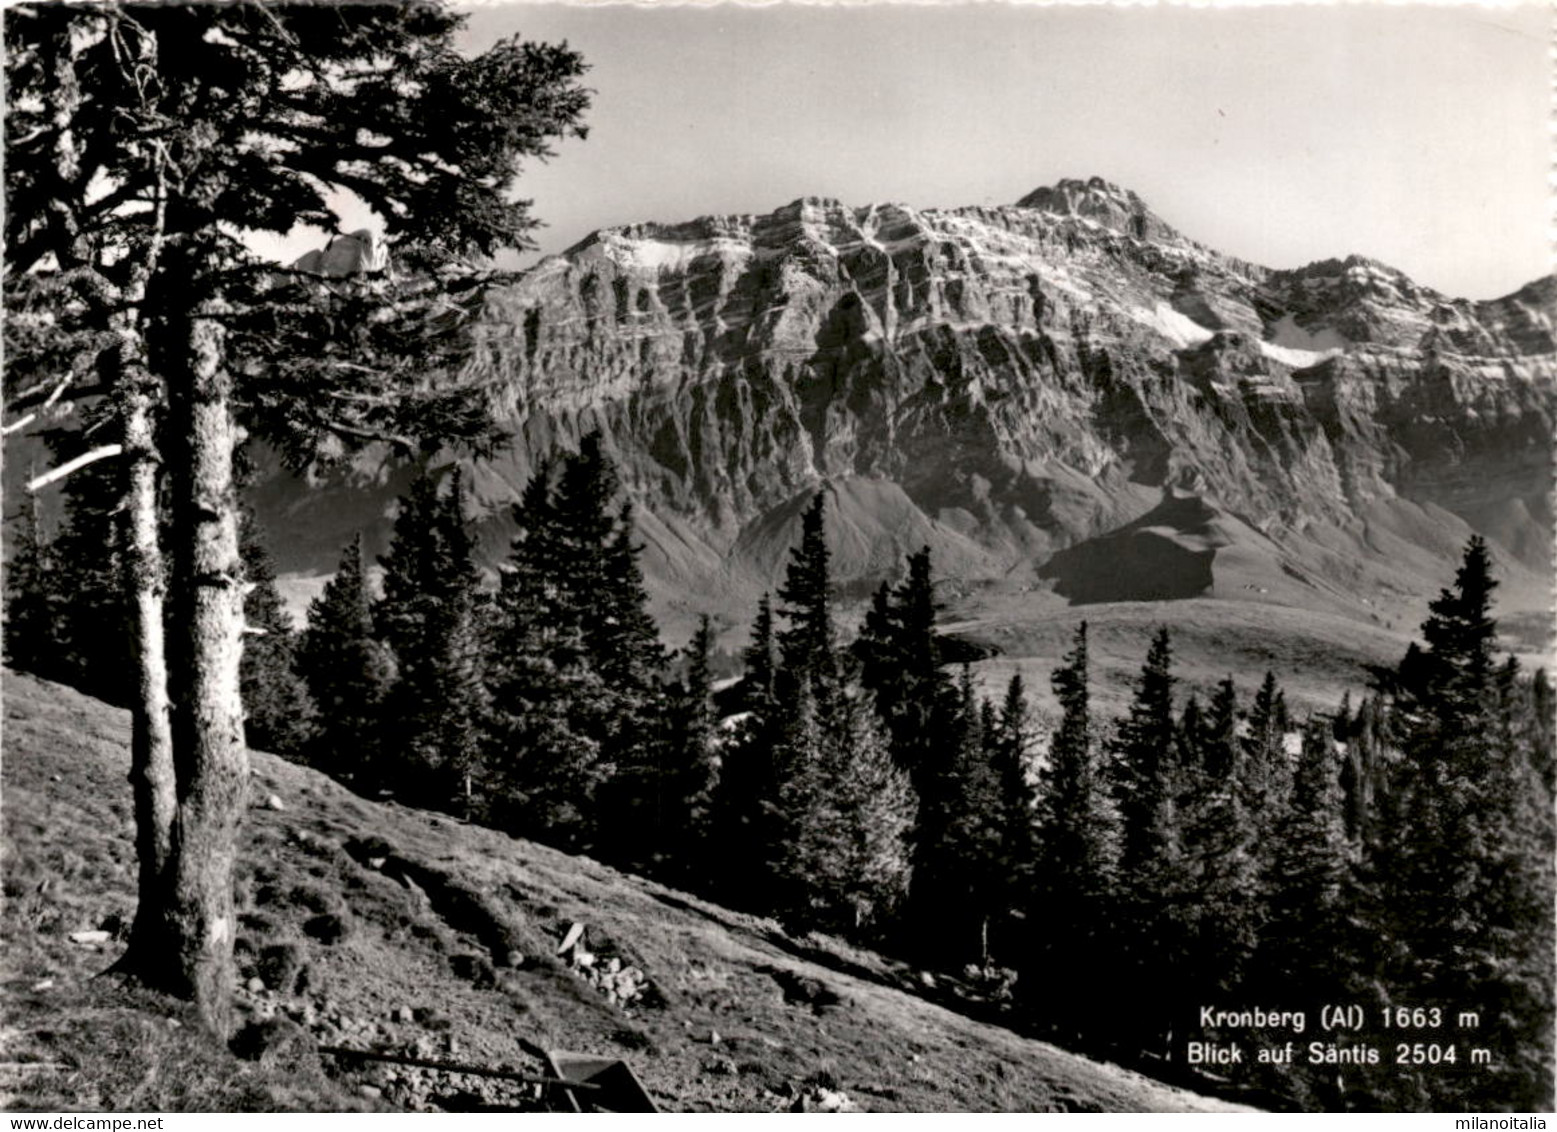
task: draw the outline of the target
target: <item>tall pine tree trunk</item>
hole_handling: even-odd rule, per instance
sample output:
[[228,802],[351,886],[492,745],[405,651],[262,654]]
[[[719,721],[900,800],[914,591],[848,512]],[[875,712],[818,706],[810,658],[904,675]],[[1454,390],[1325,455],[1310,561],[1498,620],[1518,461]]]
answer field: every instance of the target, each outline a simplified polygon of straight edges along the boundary
[[138,341],[127,338],[121,354],[123,434],[127,473],[124,519],[127,529],[125,570],[127,588],[132,596],[128,613],[135,682],[132,712],[131,780],[136,822],[136,843],[139,865],[137,913],[129,950],[121,966],[130,971],[161,951],[156,910],[160,897],[163,871],[169,858],[176,797],[167,673],[164,607],[165,585],[157,503],[158,463],[151,416],[154,382],[146,372]]
[[222,334],[214,302],[169,325],[167,369],[172,442],[181,448],[172,463],[175,548],[172,594],[174,631],[170,651],[170,673],[176,701],[172,733],[179,796],[162,899],[163,923],[168,939],[159,985],[195,1002],[203,1021],[217,1034],[226,1034],[230,1020],[235,922],[232,882],[237,833],[247,795],[248,755],[245,745],[239,675],[242,643],[242,580],[233,461],[237,432],[231,405],[231,378],[224,365]]
[[132,733],[130,778],[135,816],[138,875],[137,909],[128,948],[117,967],[134,975],[156,963],[164,952],[163,918],[159,910],[172,841],[172,827],[177,805],[166,642],[166,580],[158,491],[162,462],[156,439],[154,413],[166,390],[150,365],[145,316],[149,284],[160,260],[166,221],[165,185],[159,176],[150,246],[143,260],[132,268],[113,327],[118,337],[114,386],[120,415],[126,475],[123,508],[125,531],[124,583],[129,599],[127,614],[135,681],[131,707]]

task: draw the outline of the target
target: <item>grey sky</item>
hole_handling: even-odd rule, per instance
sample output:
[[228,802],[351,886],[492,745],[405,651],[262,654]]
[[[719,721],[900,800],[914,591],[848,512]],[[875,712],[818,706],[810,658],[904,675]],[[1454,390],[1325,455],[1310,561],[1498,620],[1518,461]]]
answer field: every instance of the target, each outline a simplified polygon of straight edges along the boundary
[[711,212],[763,212],[803,195],[833,196],[853,205],[893,199],[920,207],[1007,203],[1062,177],[1100,175],[1136,190],[1168,223],[1221,250],[1276,267],[1356,252],[1383,260],[1450,294],[1492,298],[1548,271],[1549,9],[1537,4],[1491,8],[1358,7],[1135,8],[980,5],[703,7],[505,4],[473,8],[467,40],[476,49],[505,34],[568,42],[589,60],[595,97],[589,140],[564,144],[555,160],[528,170],[522,189],[548,227],[539,233],[543,253],[559,251],[600,227],[646,220],[678,221]]

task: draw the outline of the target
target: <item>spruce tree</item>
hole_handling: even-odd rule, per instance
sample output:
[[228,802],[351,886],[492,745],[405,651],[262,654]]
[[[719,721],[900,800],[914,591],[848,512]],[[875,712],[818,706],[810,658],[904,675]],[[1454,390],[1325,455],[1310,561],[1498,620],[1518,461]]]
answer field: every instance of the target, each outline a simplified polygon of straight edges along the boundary
[[1120,904],[1121,996],[1138,1004],[1121,1027],[1121,1036],[1141,1049],[1159,1050],[1186,1006],[1176,992],[1189,952],[1191,886],[1184,849],[1181,815],[1185,784],[1172,709],[1171,637],[1166,626],[1154,633],[1127,716],[1118,723],[1113,743],[1115,785],[1122,825]]
[[986,734],[984,717],[974,693],[970,671],[964,666],[959,693],[959,741],[944,781],[945,797],[941,801],[946,817],[938,865],[943,871],[939,906],[943,923],[961,929],[951,933],[949,958],[958,963],[975,962],[982,966],[990,963],[990,929],[992,921],[1004,910],[1005,883],[1010,863],[1004,856],[1008,835],[1006,801],[1001,775],[991,757],[993,742]]
[[120,481],[111,464],[93,464],[74,473],[65,482],[63,491],[64,517],[47,550],[52,571],[43,582],[54,595],[49,604],[53,617],[49,641],[49,658],[39,675],[72,685],[84,693],[119,706],[132,704],[134,687],[126,634],[116,630],[130,617],[124,591],[126,532],[119,513]]
[[379,743],[384,705],[395,676],[393,654],[375,638],[360,533],[346,549],[337,571],[318,598],[311,603],[297,654],[297,665],[318,712],[318,725],[309,748],[310,763],[350,782],[361,794],[377,789],[383,779]]
[[1284,695],[1277,683],[1274,673],[1267,671],[1248,714],[1245,732],[1241,738],[1242,755],[1241,774],[1246,803],[1253,823],[1258,826],[1277,822],[1291,786],[1292,768],[1285,744],[1289,721]]
[[1172,782],[1168,767],[1174,760],[1175,727],[1172,712],[1171,638],[1165,625],[1154,634],[1127,717],[1119,723],[1112,749],[1117,780],[1117,795],[1122,828],[1121,864],[1126,874],[1134,874],[1156,856],[1154,838],[1162,832],[1154,827]]
[[58,566],[42,530],[36,496],[30,498],[9,548],[9,553],[4,563],[4,626],[3,641],[6,664],[15,669],[52,679],[57,652],[56,635],[62,597],[55,587],[54,579]]
[[860,682],[872,693],[891,737],[894,756],[915,782],[916,787],[928,800],[935,795],[934,782],[948,773],[948,753],[956,749],[965,728],[955,686],[945,671],[942,647],[934,625],[941,608],[935,599],[929,547],[907,557],[906,578],[895,588],[880,586],[853,650],[861,662]]
[[826,491],[818,491],[802,515],[800,543],[792,549],[783,584],[777,592],[782,604],[779,611],[789,623],[777,636],[784,694],[792,697],[802,682],[807,682],[820,700],[831,696],[837,674],[836,643],[830,604],[830,555],[825,541],[824,518]]
[[[1087,625],[1083,621],[1076,631],[1072,649],[1051,678],[1061,709],[1061,721],[1053,738],[1041,786],[1040,864],[1035,906],[1031,913],[1044,941],[1042,957],[1025,980],[1031,993],[1040,993],[1057,1035],[1072,1039],[1097,1030],[1097,1017],[1089,1008],[1094,982],[1104,978],[1117,959],[1117,941],[1114,932],[1120,844],[1118,817],[1111,797],[1104,759],[1094,736],[1090,706]],[[1064,978],[1044,977],[1044,973],[1064,972]]]
[[[243,619],[234,458],[244,430],[272,439],[294,465],[372,440],[411,450],[419,438],[482,437],[492,416],[471,392],[468,343],[458,332],[475,305],[448,301],[484,285],[465,264],[505,247],[526,247],[534,220],[513,191],[521,160],[549,154],[550,140],[576,134],[590,95],[577,84],[584,63],[571,51],[507,39],[470,58],[457,48],[463,17],[438,3],[356,5],[341,10],[306,4],[139,5],[20,5],[5,18],[8,124],[5,295],[8,311],[35,310],[29,333],[8,337],[8,373],[50,373],[40,388],[7,389],[11,409],[102,395],[129,473],[120,495],[129,510],[124,607],[131,622],[132,752],[141,855],[150,860],[124,971],[197,1004],[202,1023],[225,1035],[233,981],[231,867],[247,777],[239,672]],[[341,230],[340,200],[359,199],[378,216],[408,273],[333,285],[264,261],[251,237],[305,226]],[[159,468],[166,471],[171,518],[167,620],[162,619],[161,544],[155,518]]]
[[1434,601],[1422,629],[1425,645],[1402,662],[1390,733],[1401,745],[1380,791],[1369,846],[1369,869],[1380,887],[1369,924],[1385,946],[1380,985],[1387,1003],[1429,1000],[1451,1004],[1474,1002],[1483,1006],[1478,1039],[1494,1050],[1492,1069],[1408,1070],[1392,1086],[1391,1098],[1400,1105],[1473,1107],[1549,1105],[1552,1001],[1552,841],[1550,797],[1540,780],[1539,756],[1522,737],[1518,666],[1496,667],[1490,555],[1483,540],[1472,537],[1453,585]]
[[743,710],[761,714],[772,711],[777,694],[778,657],[772,608],[769,595],[765,592],[760,599],[747,647],[741,652],[744,673],[740,686],[739,702]]
[[549,840],[568,848],[592,847],[598,826],[597,793],[612,771],[602,752],[603,719],[608,717],[610,694],[593,668],[567,572],[579,551],[570,545],[568,518],[556,507],[553,491],[554,466],[546,461],[532,477],[513,509],[516,532],[509,558],[502,566],[489,635],[488,685],[491,707],[487,745],[493,777],[493,816],[501,826],[519,835]]
[[246,638],[239,672],[245,710],[245,734],[248,747],[299,759],[306,759],[315,721],[315,710],[305,682],[297,670],[298,633],[277,589],[275,569],[254,518],[245,515],[243,555],[249,590],[245,598]]
[[449,492],[440,494],[436,479],[424,471],[402,499],[389,552],[383,558],[383,597],[373,606],[376,631],[396,657],[397,677],[389,703],[384,736],[384,771],[398,789],[417,793],[436,805],[453,808],[468,816],[474,810],[481,727],[485,712],[484,667],[476,618],[479,604],[479,573],[474,561],[474,543],[463,518],[463,484],[456,470]]
[[[1327,720],[1315,719],[1305,729],[1289,800],[1270,831],[1267,871],[1263,879],[1269,918],[1259,961],[1258,982],[1252,993],[1317,1018],[1328,1003],[1371,1001],[1369,984],[1372,974],[1368,943],[1358,930],[1359,894],[1354,846],[1346,831],[1340,752]],[[1294,1098],[1304,1109],[1335,1109],[1345,1102],[1334,1086],[1334,1073],[1307,1070],[1300,1064],[1269,1074],[1266,1084]]]
[[699,619],[699,627],[684,652],[685,676],[671,688],[667,698],[669,717],[665,759],[652,790],[655,851],[670,862],[673,871],[705,880],[718,870],[708,868],[708,851],[712,846],[715,797],[719,795],[721,758],[717,712],[713,701],[711,659],[714,632],[706,614]]
[[907,891],[912,868],[908,839],[918,802],[906,775],[894,765],[873,706],[857,690],[841,691],[825,705],[819,703],[807,682],[796,686],[794,708],[775,750],[777,784],[768,814],[769,884],[774,909],[796,926],[861,935],[888,920]]
[[777,783],[776,761],[778,741],[785,728],[785,715],[779,707],[779,667],[771,603],[766,592],[760,599],[749,642],[742,654],[744,673],[735,699],[740,709],[733,731],[723,748],[713,821],[713,837],[718,851],[712,855],[710,873],[714,885],[726,902],[764,904],[766,897],[753,898],[751,878],[765,874],[771,854],[765,844]]
[[986,725],[985,736],[990,749],[990,761],[998,778],[1003,829],[1002,857],[1007,879],[1008,907],[1019,907],[1032,881],[1035,860],[1038,795],[1033,776],[1033,761],[1036,729],[1021,672],[1015,672],[1010,679],[993,727]]
[[1205,994],[1235,994],[1248,973],[1259,941],[1262,918],[1258,848],[1244,785],[1242,752],[1237,738],[1238,715],[1236,690],[1230,677],[1220,682],[1198,730],[1198,763],[1186,777],[1184,812],[1186,866],[1195,906],[1193,912],[1193,962],[1185,974]]

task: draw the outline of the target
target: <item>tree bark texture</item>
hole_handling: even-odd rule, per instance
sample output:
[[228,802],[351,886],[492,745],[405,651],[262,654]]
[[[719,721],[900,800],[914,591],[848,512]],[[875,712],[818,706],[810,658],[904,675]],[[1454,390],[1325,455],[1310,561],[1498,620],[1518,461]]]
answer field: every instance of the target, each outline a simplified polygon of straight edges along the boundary
[[128,612],[131,647],[136,670],[136,690],[132,710],[131,780],[136,822],[136,846],[139,865],[137,914],[123,968],[131,971],[162,951],[156,908],[160,900],[163,873],[169,859],[176,798],[166,652],[164,608],[166,585],[160,540],[157,492],[159,463],[154,440],[152,414],[155,383],[146,372],[140,341],[127,335],[121,355],[123,435],[127,469],[124,521],[126,526],[125,583],[132,597]]
[[184,306],[195,313],[166,323],[170,439],[175,541],[170,672],[175,705],[172,730],[177,802],[161,904],[166,942],[162,987],[195,1002],[203,1020],[214,1033],[225,1036],[230,1024],[235,923],[231,875],[247,793],[248,755],[244,740],[239,671],[242,643],[242,583],[233,459],[238,434],[231,407],[231,376],[225,366],[216,300]]

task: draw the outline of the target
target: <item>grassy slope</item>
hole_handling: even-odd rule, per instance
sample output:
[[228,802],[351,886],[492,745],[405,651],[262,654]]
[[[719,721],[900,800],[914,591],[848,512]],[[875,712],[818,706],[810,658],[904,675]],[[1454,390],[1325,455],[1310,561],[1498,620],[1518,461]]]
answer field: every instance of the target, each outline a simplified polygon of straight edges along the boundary
[[[673,1111],[786,1109],[810,1081],[842,1089],[861,1108],[884,1110],[1198,1110],[1225,1106],[948,1011],[903,991],[915,974],[880,957],[818,936],[789,938],[772,922],[734,913],[588,861],[423,812],[363,801],[323,775],[257,753],[240,868],[244,977],[263,975],[268,989],[239,997],[246,1012],[294,1017],[318,1041],[537,1069],[537,1047],[626,1056],[662,1107]],[[255,1063],[202,1044],[173,1004],[92,976],[112,962],[118,942],[96,950],[68,942],[67,935],[132,913],[134,869],[127,774],[128,715],[61,687],[6,673],[3,979],[8,1008],[0,1059],[0,1101],[12,1108],[150,1109],[231,1108],[327,1109],[422,1104],[531,1103],[522,1089],[488,1088],[450,1099],[474,1080],[379,1069],[332,1078],[300,1031]],[[575,919],[587,925],[589,947],[641,967],[653,984],[645,1002],[626,1009],[612,1004],[554,956],[556,940]],[[321,921],[332,914],[343,934],[329,943],[308,935]],[[364,1082],[382,1090],[382,1099],[360,1100]],[[510,950],[524,953],[519,967],[502,966]],[[273,793],[286,809],[265,806]]]

